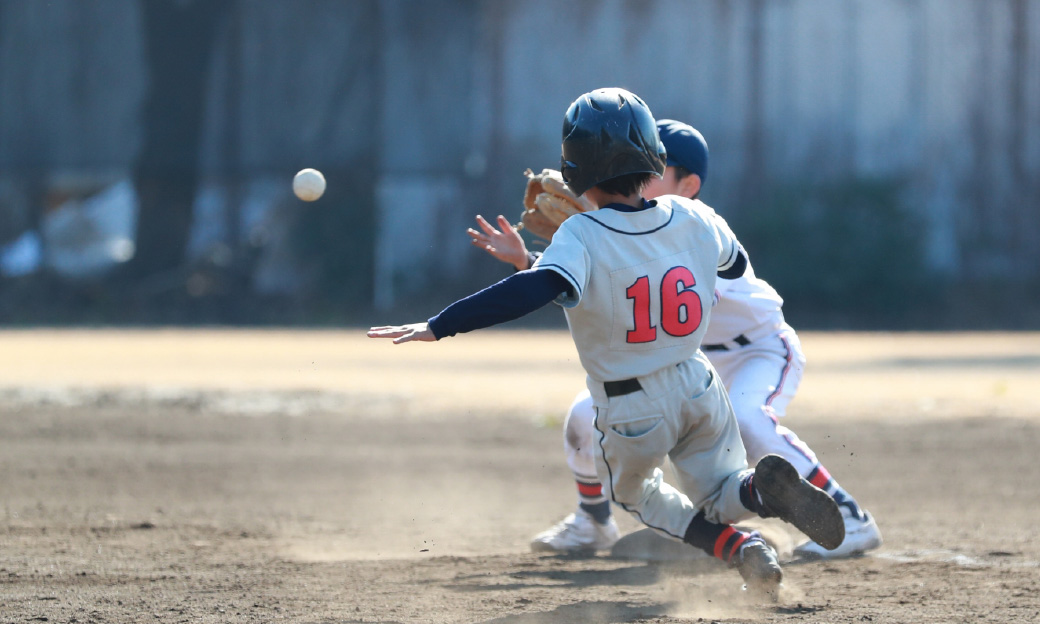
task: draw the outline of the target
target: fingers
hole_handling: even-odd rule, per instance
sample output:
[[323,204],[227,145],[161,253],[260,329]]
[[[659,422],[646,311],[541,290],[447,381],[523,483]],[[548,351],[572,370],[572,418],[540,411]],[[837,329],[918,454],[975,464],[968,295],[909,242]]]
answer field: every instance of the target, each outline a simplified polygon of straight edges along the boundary
[[409,325],[404,328],[410,330],[394,340],[394,344],[400,344],[413,341],[424,342],[431,342],[436,341],[436,337],[430,329],[427,323]]
[[497,230],[487,221],[481,215],[477,215],[476,218],[477,221],[480,226],[488,236],[493,236],[498,235],[501,233]]
[[474,231],[470,230],[471,242],[472,245],[494,255],[497,250],[493,244],[484,236]]
[[504,231],[511,230],[515,230],[511,223],[502,215],[498,215],[497,220],[499,227]]
[[410,332],[410,328],[402,326],[381,326],[370,328],[367,333],[367,337],[378,338],[397,338]]
[[380,326],[370,328],[367,335],[373,338],[394,338],[394,344],[401,344],[406,342],[417,341],[431,342],[436,341],[436,337],[429,327],[428,323],[424,322],[399,326]]

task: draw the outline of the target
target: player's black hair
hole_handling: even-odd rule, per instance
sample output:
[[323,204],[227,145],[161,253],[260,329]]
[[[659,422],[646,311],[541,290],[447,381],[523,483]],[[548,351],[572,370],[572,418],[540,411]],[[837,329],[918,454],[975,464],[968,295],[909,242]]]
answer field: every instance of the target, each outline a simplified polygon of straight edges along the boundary
[[654,174],[641,172],[623,175],[608,179],[595,185],[599,189],[607,193],[616,195],[629,196],[635,193],[641,192],[647,185]]

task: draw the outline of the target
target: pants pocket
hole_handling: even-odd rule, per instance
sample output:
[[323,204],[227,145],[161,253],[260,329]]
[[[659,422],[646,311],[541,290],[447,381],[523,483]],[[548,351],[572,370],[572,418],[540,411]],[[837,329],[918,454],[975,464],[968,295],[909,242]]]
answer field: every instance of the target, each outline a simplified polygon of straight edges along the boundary
[[632,439],[650,436],[657,428],[661,427],[663,420],[663,416],[654,414],[620,422],[610,423],[610,429],[619,436]]
[[620,422],[610,422],[607,426],[607,443],[617,459],[631,468],[641,472],[658,465],[675,443],[674,434],[665,417],[659,413],[632,418],[627,418]]
[[668,423],[662,414],[625,418],[622,422],[603,423],[605,434],[602,444],[602,456],[598,458],[605,462],[606,472],[600,471],[601,475],[608,478],[611,485],[611,496],[616,502],[631,506],[639,506],[646,493],[647,480],[653,477],[655,469],[661,465],[675,441]]

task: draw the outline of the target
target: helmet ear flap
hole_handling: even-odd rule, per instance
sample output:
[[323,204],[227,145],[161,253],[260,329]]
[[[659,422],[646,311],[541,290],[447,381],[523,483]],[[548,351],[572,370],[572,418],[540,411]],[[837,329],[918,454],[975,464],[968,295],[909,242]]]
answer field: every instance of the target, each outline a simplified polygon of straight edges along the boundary
[[577,165],[574,163],[561,158],[561,165],[560,169],[563,180],[568,186],[572,186],[572,182],[575,170],[577,169]]

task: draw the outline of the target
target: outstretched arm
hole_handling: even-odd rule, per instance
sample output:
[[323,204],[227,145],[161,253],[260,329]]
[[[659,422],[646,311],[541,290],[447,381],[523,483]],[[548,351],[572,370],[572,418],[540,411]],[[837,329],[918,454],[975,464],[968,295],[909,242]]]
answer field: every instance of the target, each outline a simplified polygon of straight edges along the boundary
[[482,232],[469,228],[466,233],[471,237],[472,244],[482,249],[497,259],[512,265],[519,271],[530,268],[528,252],[522,238],[505,217],[500,214],[497,218],[497,223],[500,229],[494,227],[480,215],[475,218]]
[[396,326],[371,327],[367,335],[374,338],[393,338],[395,344],[413,341],[432,341],[513,320],[531,312],[549,303],[561,294],[571,289],[570,283],[560,274],[552,270],[527,270],[516,273],[481,291],[454,303],[427,322]]

